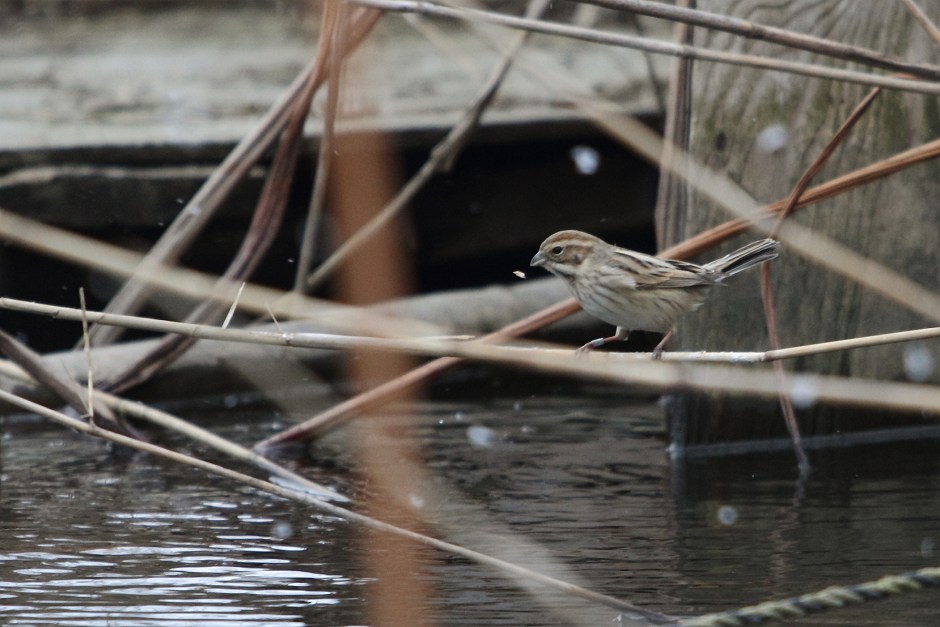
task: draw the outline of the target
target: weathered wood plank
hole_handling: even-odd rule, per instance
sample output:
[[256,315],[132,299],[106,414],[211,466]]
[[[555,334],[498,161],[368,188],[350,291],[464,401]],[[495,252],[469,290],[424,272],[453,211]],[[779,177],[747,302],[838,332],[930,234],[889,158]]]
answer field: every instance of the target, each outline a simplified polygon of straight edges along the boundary
[[[0,171],[39,160],[37,152],[100,149],[99,161],[119,153],[127,164],[128,149],[143,149],[137,159],[165,160],[168,147],[191,156],[194,149],[233,143],[243,136],[311,58],[317,38],[318,16],[312,12],[236,3],[197,4],[156,11],[139,11],[127,7],[81,15],[19,17],[0,21]],[[399,131],[437,129],[452,125],[486,77],[500,53],[463,25],[435,20],[428,25],[438,31],[444,51],[397,15],[386,15],[352,62],[368,68],[371,79],[362,92],[346,94],[345,126]],[[645,59],[640,52],[537,36],[530,45],[575,72],[598,92],[632,112],[651,111],[656,106]],[[511,124],[577,118],[570,107],[518,72],[511,73],[485,122]],[[309,130],[316,135],[318,119],[314,115]],[[664,71],[668,64],[663,58],[654,66]],[[496,35],[511,36],[507,30],[495,30]]]
[[[761,203],[784,197],[867,90],[858,86],[698,62],[692,75],[691,152],[699,159],[738,182]],[[940,289],[940,219],[935,200],[940,194],[940,164],[933,161],[802,211],[797,220],[932,289]],[[927,326],[925,320],[786,251],[772,266],[782,344],[789,346]],[[940,51],[900,3],[850,0],[828,1],[792,0],[770,4],[756,0],[702,0],[699,8],[881,50],[903,58],[937,62]],[[940,116],[936,98],[885,91],[832,158],[820,178],[828,178],[938,137]],[[676,348],[713,350],[752,350],[767,347],[756,273],[741,276],[681,325]],[[782,421],[755,420],[770,409],[714,397],[686,396],[676,417],[675,434],[686,444],[782,434]],[[904,380],[905,346],[889,346],[800,359],[793,367],[822,373]],[[727,215],[694,193],[687,204],[668,207],[668,232],[678,240],[727,219]],[[898,425],[898,416],[863,419],[819,408],[800,409],[804,431],[811,434],[883,424]],[[718,49],[779,56],[806,61],[826,62],[807,53],[783,52],[779,47],[696,29],[696,44]],[[940,3],[923,3],[933,20],[940,20]],[[940,364],[940,347],[934,341],[924,346]],[[748,237],[743,236],[727,246],[741,245]]]

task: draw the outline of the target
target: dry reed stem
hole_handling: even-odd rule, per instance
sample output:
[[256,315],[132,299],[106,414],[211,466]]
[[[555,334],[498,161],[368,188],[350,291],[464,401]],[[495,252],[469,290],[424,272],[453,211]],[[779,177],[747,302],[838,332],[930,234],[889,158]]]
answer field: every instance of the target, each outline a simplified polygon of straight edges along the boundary
[[[93,399],[97,401],[96,406],[108,416],[115,415],[111,412],[145,421],[182,435],[194,441],[205,445],[236,460],[253,465],[321,497],[348,503],[348,498],[327,487],[312,481],[268,459],[256,452],[228,440],[190,422],[158,409],[99,390],[93,390]],[[0,361],[0,374],[37,389],[46,384],[41,382],[31,374],[33,368],[26,368],[11,361]],[[58,385],[75,386],[73,381],[63,378],[53,391],[58,391]],[[147,439],[134,435],[139,440]]]
[[545,21],[524,18],[476,9],[449,7],[418,0],[349,0],[357,4],[392,12],[403,12],[444,17],[470,22],[488,23],[531,32],[567,37],[578,40],[634,49],[653,53],[796,74],[815,78],[826,79],[933,95],[940,94],[940,83],[906,79],[781,60],[773,58],[712,50],[618,33],[583,28]]
[[305,279],[312,265],[318,233],[318,225],[324,209],[334,151],[335,125],[339,101],[339,91],[343,61],[346,54],[346,25],[344,20],[342,28],[338,28],[333,5],[324,6],[324,13],[321,23],[320,51],[316,56],[325,55],[330,49],[340,50],[340,54],[331,55],[327,81],[326,101],[314,177],[314,183],[303,230],[293,291],[303,292]]
[[[157,242],[142,259],[136,271],[108,304],[107,310],[120,313],[136,312],[142,304],[153,284],[143,278],[151,276],[159,268],[176,263],[193,242],[240,180],[246,175],[268,149],[288,122],[292,106],[298,95],[311,78],[319,74],[322,82],[322,70],[325,60],[317,57],[301,73],[262,119],[254,130],[244,137],[187,203]],[[357,45],[369,33],[381,14],[377,11],[365,10],[359,14],[352,40]],[[114,329],[91,329],[92,342],[97,345],[115,340]]]
[[[432,150],[429,157],[415,175],[407,182],[393,199],[366,224],[347,240],[306,279],[305,288],[312,291],[322,284],[352,253],[370,240],[405,208],[435,174],[451,169],[457,157],[478,125],[483,113],[492,101],[521,48],[528,38],[529,33],[519,33],[504,52],[500,61],[495,65],[486,82],[460,120]],[[548,3],[540,1],[536,3],[531,3],[527,10],[527,16],[532,17],[540,15]]]
[[[800,208],[836,196],[862,184],[873,181],[912,166],[940,156],[940,138],[894,155],[835,178],[807,190],[800,196],[795,207]],[[748,230],[754,219],[760,220],[779,213],[787,204],[788,199],[783,199],[759,208],[753,212],[751,218],[736,218],[706,230],[663,252],[664,256],[679,255],[695,256],[713,246],[716,237],[724,239]]]
[[[770,236],[775,238],[779,229],[792,212],[815,176],[819,173],[840,144],[844,141],[850,131],[862,117],[880,93],[880,89],[876,88],[870,91],[853,110],[823,149],[798,180],[777,217],[775,227],[770,231]],[[770,277],[770,266],[764,263],[761,269],[761,294],[771,350],[781,349],[773,289]],[[810,471],[810,463],[801,442],[801,436],[794,406],[788,395],[780,394],[779,400],[787,428],[794,446],[801,477],[807,476]],[[775,361],[772,368],[780,380],[782,388],[787,388],[787,374],[781,361]]]
[[940,29],[930,19],[920,6],[913,0],[900,0],[921,25],[927,33],[936,43],[940,44]]
[[[753,364],[900,342],[919,341],[940,337],[940,327],[914,330],[759,352],[667,352],[657,361],[648,353],[594,353],[578,359],[571,349],[546,348],[544,344],[529,343],[518,346],[493,346],[480,341],[422,340],[389,340],[335,336],[324,334],[282,334],[203,326],[88,311],[88,319],[103,324],[119,323],[133,329],[193,334],[202,339],[304,348],[357,349],[405,352],[424,355],[448,355],[408,372],[403,378],[415,377],[420,381],[426,368],[444,360],[454,363],[466,358],[488,363],[514,365],[549,372],[662,388],[684,387],[737,392],[765,396],[780,392],[793,393],[795,388],[819,390],[818,400],[875,407],[888,409],[940,411],[940,388],[925,385],[867,381],[855,383],[853,379],[812,375],[795,375],[801,384],[781,388],[773,375],[763,372],[748,372],[728,367],[704,368],[706,363]],[[82,312],[78,310],[0,298],[0,308],[49,316],[65,320],[80,320]],[[265,442],[271,445],[289,439],[286,431]],[[754,387],[752,392],[739,382],[741,377],[748,377]],[[683,382],[681,373],[708,373],[690,375],[689,381]],[[829,395],[826,389],[830,384],[838,390]],[[872,393],[871,388],[879,385],[879,389]]]
[[84,288],[80,288],[79,293],[81,316],[83,348],[86,358],[86,377],[87,409],[89,420],[93,422],[95,415],[94,395],[93,362],[89,332],[89,327],[87,315],[87,309]]
[[[333,350],[376,350],[425,356],[458,358],[479,353],[464,350],[471,342],[468,336],[446,336],[398,339],[302,332],[296,333],[235,329],[77,309],[0,297],[0,309],[50,317],[58,320],[81,321],[83,317],[94,323],[162,334],[178,334],[205,340],[294,348]],[[761,351],[738,352],[672,351],[662,353],[660,361],[737,364],[757,364],[811,356],[834,352],[931,339],[940,337],[940,326],[917,329]],[[493,345],[494,354],[488,360],[498,360],[498,350],[547,352],[560,357],[572,356],[573,350],[539,342],[525,342],[507,346]],[[652,353],[597,353],[598,358],[618,359],[621,354],[640,362],[653,359]],[[505,331],[498,336],[494,334],[473,340],[474,345],[486,340],[505,339],[511,336]],[[556,313],[562,313],[565,301],[555,306]]]
[[[93,389],[90,345],[87,340],[87,327],[88,313],[84,305],[84,294],[80,292],[83,307],[79,311],[85,335],[89,385],[87,402],[81,398],[72,379],[60,375],[44,365],[40,356],[0,331],[0,348],[15,361],[0,362],[0,371],[3,375],[37,387],[46,386],[77,410],[86,405],[91,424],[95,425],[93,408],[99,406],[101,415],[121,431],[139,440],[147,441],[145,437],[127,424],[119,415],[134,416],[186,436],[241,461],[247,462],[319,495],[337,501],[349,501],[342,495],[293,472],[254,452],[182,419],[134,401],[129,401],[108,393]],[[97,406],[94,399],[101,401]]]
[[[877,51],[777,27],[765,25],[735,17],[648,0],[578,0],[587,3],[605,7],[610,9],[643,15],[729,33],[750,39],[766,41],[791,48],[808,51],[850,61],[934,80],[940,80],[940,67],[889,57]],[[901,0],[907,4],[913,4],[913,0]]]
[[[219,277],[181,267],[155,266],[145,275],[135,270],[143,256],[139,253],[27,218],[14,212],[0,208],[0,239],[42,254],[119,277],[128,277],[136,272],[144,280],[166,292],[191,298],[198,301],[210,295],[221,302],[230,303],[241,286],[241,282],[229,282],[224,293],[212,293]],[[269,315],[272,311],[283,319],[301,319],[315,321],[334,329],[353,333],[392,337],[446,335],[448,330],[428,322],[384,315],[361,308],[289,293],[269,287],[246,283],[240,301],[240,309],[259,315]]]
[[70,375],[43,362],[43,357],[5,332],[0,331],[0,352],[10,360],[7,364],[21,373],[23,377],[30,378],[38,385],[47,389],[82,416],[88,417],[93,424],[96,417],[100,418],[114,430],[138,439],[146,439],[107,407],[99,407],[96,414],[94,410],[93,397],[82,396],[82,389]]
[[39,415],[68,428],[124,446],[205,471],[289,500],[302,503],[327,514],[338,517],[376,531],[390,534],[493,568],[498,572],[514,581],[537,584],[624,612],[637,614],[648,620],[659,623],[672,622],[673,618],[654,611],[648,610],[617,598],[595,592],[543,574],[522,566],[426,535],[393,525],[333,504],[305,492],[278,485],[210,462],[112,432],[70,417],[34,402],[0,389],[0,399],[29,412]]

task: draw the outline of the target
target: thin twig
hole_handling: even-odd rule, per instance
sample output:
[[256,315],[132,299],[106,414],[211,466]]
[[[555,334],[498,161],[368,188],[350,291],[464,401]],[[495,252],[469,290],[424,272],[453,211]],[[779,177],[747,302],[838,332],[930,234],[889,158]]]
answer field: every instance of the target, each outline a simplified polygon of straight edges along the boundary
[[[643,54],[646,67],[649,84],[653,92],[656,104],[656,111],[660,115],[665,117],[666,113],[666,97],[663,86],[657,79],[655,64],[655,58],[652,53],[645,51]],[[632,24],[638,36],[645,38],[647,37],[646,30],[638,15],[630,15]]]
[[806,76],[934,95],[940,94],[940,83],[899,78],[788,61],[767,57],[713,50],[623,34],[584,28],[551,22],[524,18],[483,10],[464,8],[453,8],[419,0],[349,0],[357,4],[389,11],[433,15],[470,22],[483,22],[526,31],[567,37],[578,40],[599,43],[661,54],[790,73]]
[[231,305],[221,325],[222,329],[228,328],[237,310],[239,301],[246,284],[244,281],[239,288]]
[[[207,446],[236,460],[248,463],[320,496],[337,501],[347,502],[349,499],[333,490],[297,474],[261,455],[185,420],[139,402],[126,399],[95,389],[93,395],[96,405],[108,415],[120,415],[136,418],[178,433]],[[10,361],[0,361],[0,374],[38,389],[42,384],[34,378],[23,367]],[[70,387],[75,383],[65,378],[62,384]]]
[[[880,68],[933,80],[940,80],[940,67],[888,57],[877,51],[772,26],[760,24],[739,18],[647,0],[578,0],[583,2],[617,10],[630,12],[730,33],[747,38],[767,41],[789,47],[865,64]],[[906,3],[912,0],[901,0]]]
[[[247,283],[240,300],[240,308],[253,314],[266,315],[273,311],[282,319],[303,319],[319,322],[337,331],[394,337],[440,335],[448,333],[443,327],[419,320],[385,315],[366,309],[289,293],[262,285]],[[24,217],[14,212],[0,208],[0,239],[39,253],[119,277],[127,277],[132,274],[143,256],[139,253]],[[141,277],[165,292],[203,301],[208,296],[229,304],[240,283],[230,282],[225,285],[226,294],[212,293],[220,277],[181,267],[157,266],[150,273]]]
[[83,344],[83,348],[86,358],[87,401],[87,412],[90,421],[94,421],[95,416],[93,371],[93,362],[89,332],[89,327],[87,315],[87,309],[84,288],[80,286],[79,291],[79,298],[80,302]]
[[[789,395],[782,392],[777,396],[783,414],[785,425],[789,433],[798,464],[799,476],[803,478],[809,476],[811,465],[802,443],[802,439],[794,407]],[[765,263],[761,268],[761,290],[762,302],[771,349],[780,349],[779,331],[774,303],[769,264]],[[781,361],[774,361],[773,370],[781,385],[781,390],[789,387],[786,372]]]
[[[172,333],[208,340],[260,345],[332,350],[380,350],[430,356],[461,357],[468,342],[466,336],[445,336],[424,338],[396,339],[316,333],[275,332],[228,328],[77,309],[0,297],[0,309],[50,317],[58,320],[79,321],[84,317],[98,324],[163,334]],[[940,326],[874,335],[757,352],[737,352],[671,351],[661,354],[660,361],[741,364],[750,363],[755,364],[811,356],[826,353],[936,338],[940,337]],[[570,349],[547,348],[545,344],[530,342],[511,346],[493,347],[493,351],[502,350],[522,351],[533,350],[563,357],[571,355]],[[652,353],[596,353],[606,359],[646,361],[652,359]],[[499,335],[495,333],[473,341],[477,343],[487,340],[492,342],[510,337],[507,330]],[[553,306],[555,316],[566,312],[565,301]],[[493,359],[499,359],[494,352]]]
[[[44,363],[42,357],[4,331],[0,330],[0,352],[40,385],[50,391],[80,415],[89,415],[91,402],[82,395],[82,390],[74,380],[65,374],[55,370]],[[107,407],[100,407],[96,416],[106,422],[117,431],[139,439],[145,439]]]
[[[911,166],[940,156],[940,140],[934,140],[927,143],[894,155],[835,178],[805,191],[797,201],[796,209],[839,195],[863,184],[897,172]],[[686,240],[679,245],[690,256],[696,255],[712,246],[716,238],[724,239],[745,231],[751,227],[752,219],[736,218],[706,230]],[[754,219],[763,219],[779,213],[787,204],[788,199],[783,199],[757,209],[753,215]]]
[[[204,339],[213,339],[293,346],[364,347],[375,350],[401,350],[430,355],[452,354],[460,357],[444,357],[411,371],[396,381],[405,381],[407,387],[422,380],[429,370],[433,372],[463,359],[529,368],[540,371],[664,389],[680,387],[771,397],[781,393],[780,382],[771,374],[730,367],[678,362],[684,360],[691,362],[756,363],[861,347],[940,337],[940,327],[783,349],[761,353],[666,353],[657,361],[648,353],[595,353],[579,359],[571,349],[555,349],[495,346],[478,341],[425,340],[399,343],[371,338],[340,338],[311,333],[284,337],[277,334],[194,326],[164,321],[150,321],[162,332],[180,331],[205,335]],[[799,394],[804,403],[810,390],[815,401],[906,411],[940,411],[940,388],[928,385],[859,380],[840,377],[800,374],[783,391],[789,394]],[[333,419],[318,423],[307,422],[263,442],[261,448],[293,439],[305,438],[348,417],[347,401],[331,409]],[[49,315],[64,319],[79,319],[82,311],[0,298],[0,307]],[[141,325],[127,324],[131,328],[144,328],[147,320],[88,311],[88,318],[102,323],[139,320]],[[375,395],[374,402],[386,402],[385,386],[379,386],[363,396]],[[564,313],[565,302],[553,307],[555,314]],[[362,409],[362,397],[356,397],[357,411]],[[531,318],[515,324],[533,323]],[[109,398],[96,391],[96,398]]]
[[918,4],[913,0],[901,0],[901,1],[921,25],[927,33],[936,43],[940,44],[940,30]]
[[541,585],[625,612],[635,613],[653,622],[671,622],[673,618],[660,613],[642,608],[631,603],[586,589],[513,563],[483,554],[449,542],[408,530],[330,503],[308,493],[288,488],[156,445],[138,441],[72,418],[31,401],[0,389],[0,399],[30,412],[40,415],[66,427],[175,462],[193,467],[252,487],[264,492],[311,506],[318,510],[371,529],[409,539],[420,544],[494,568],[503,575],[515,577]]
[[792,213],[805,193],[811,182],[823,168],[837,148],[873,103],[880,93],[881,89],[875,88],[868,93],[843,122],[820,153],[802,175],[791,191],[776,219],[775,227],[769,232],[770,237],[776,237],[777,233],[784,222]]
[[[866,96],[853,110],[826,145],[795,184],[785,204],[778,215],[775,226],[769,234],[774,238],[784,222],[791,214],[813,179],[823,168],[837,148],[862,117],[880,93],[880,89],[876,88],[870,91]],[[771,348],[778,351],[781,347],[769,265],[764,263],[761,273],[761,287],[762,301]],[[810,471],[810,463],[801,442],[801,436],[794,406],[788,395],[781,393],[779,400],[787,428],[792,440],[797,459],[801,477],[806,477]],[[781,361],[774,361],[773,368],[783,387],[787,388],[787,374]]]
[[327,83],[327,95],[314,179],[314,184],[303,231],[293,290],[299,292],[303,291],[305,280],[312,266],[318,234],[318,229],[326,199],[333,158],[336,119],[338,107],[342,67],[346,51],[346,21],[348,4],[344,3],[340,6],[339,15],[331,9],[336,3],[328,3],[324,8],[321,30],[320,49],[318,56],[327,54],[330,49],[341,52],[330,56],[330,65]]

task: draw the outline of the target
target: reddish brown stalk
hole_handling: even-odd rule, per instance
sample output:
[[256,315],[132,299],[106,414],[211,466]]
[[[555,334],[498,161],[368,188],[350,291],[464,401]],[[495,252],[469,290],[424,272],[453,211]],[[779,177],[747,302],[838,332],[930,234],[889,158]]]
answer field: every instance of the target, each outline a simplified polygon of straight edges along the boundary
[[[256,448],[262,449],[291,441],[314,438],[337,426],[363,410],[374,407],[394,399],[423,381],[446,370],[462,361],[460,357],[440,357],[411,370],[397,378],[386,382],[340,403],[304,422],[277,434],[257,444]],[[581,308],[574,299],[567,299],[524,318],[483,337],[479,341],[490,342],[502,340],[526,334],[577,312]]]
[[[788,198],[778,212],[778,218],[774,228],[770,235],[774,237],[787,217],[792,213],[812,180],[821,170],[837,148],[868,109],[880,92],[878,87],[869,92],[850,114],[821,152],[796,183]],[[788,394],[782,391],[779,396],[779,400],[786,425],[791,437],[801,476],[806,476],[810,470],[810,463],[803,447],[798,422],[792,402]],[[769,264],[764,264],[761,270],[761,293],[771,350],[781,349]],[[774,371],[781,383],[781,388],[786,389],[786,372],[782,361],[774,361],[773,366]]]
[[[889,175],[911,166],[940,156],[940,138],[900,153],[833,179],[805,191],[796,202],[795,208],[801,208],[813,203],[836,196],[860,185]],[[706,251],[717,243],[749,229],[751,225],[751,220],[738,218],[726,222],[701,232],[661,252],[661,256],[669,258],[682,258],[694,256]],[[789,201],[788,197],[757,209],[754,214],[756,220],[771,216],[783,210]]]
[[881,88],[873,88],[855,108],[827,144],[819,155],[799,179],[779,212],[775,226],[770,236],[775,237],[785,219],[789,217],[812,180],[822,169],[834,152],[855,125],[861,118],[881,92]]

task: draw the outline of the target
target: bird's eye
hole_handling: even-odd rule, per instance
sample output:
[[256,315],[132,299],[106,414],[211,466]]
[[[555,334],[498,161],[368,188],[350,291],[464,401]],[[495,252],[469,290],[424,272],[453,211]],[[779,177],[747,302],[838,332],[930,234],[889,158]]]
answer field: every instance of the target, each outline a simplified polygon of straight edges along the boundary
[[561,246],[555,246],[551,249],[551,253],[556,256],[561,254],[563,252],[564,248]]

